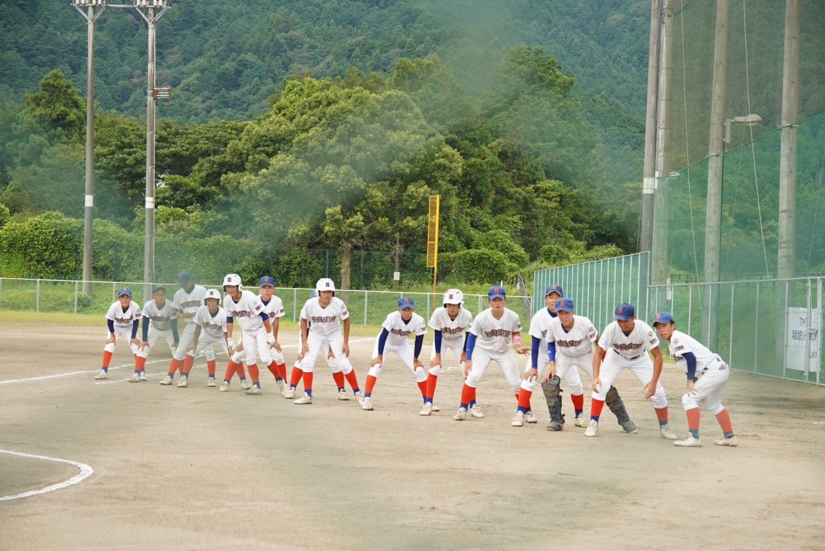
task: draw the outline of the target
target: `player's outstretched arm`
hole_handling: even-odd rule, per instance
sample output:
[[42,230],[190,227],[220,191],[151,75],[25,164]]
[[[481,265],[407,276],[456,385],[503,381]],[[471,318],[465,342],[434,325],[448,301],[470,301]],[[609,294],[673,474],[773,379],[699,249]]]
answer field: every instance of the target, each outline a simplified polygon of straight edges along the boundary
[[344,336],[343,342],[342,351],[345,356],[349,358],[350,352],[349,345],[348,343],[351,324],[349,317],[343,321],[343,338]]
[[605,354],[605,350],[601,348],[602,347],[597,344],[593,359],[593,380],[592,387],[595,392],[599,392],[601,382],[599,377],[602,360]]
[[192,342],[188,348],[187,351],[192,351],[196,350],[197,345],[201,330],[201,326],[200,325],[196,325],[196,326]]
[[655,394],[657,385],[663,368],[663,357],[659,347],[655,347],[650,351],[653,356],[653,377],[650,382],[645,385],[645,393],[647,400]]
[[281,350],[281,346],[277,339],[278,338],[280,318],[274,318],[274,321],[272,321],[272,334],[275,340],[274,344],[270,346],[280,352]]

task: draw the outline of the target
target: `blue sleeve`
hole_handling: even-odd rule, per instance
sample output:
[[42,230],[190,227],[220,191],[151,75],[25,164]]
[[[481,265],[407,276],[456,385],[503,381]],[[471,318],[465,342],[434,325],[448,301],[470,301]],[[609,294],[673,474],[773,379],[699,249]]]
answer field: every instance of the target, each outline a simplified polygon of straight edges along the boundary
[[227,325],[229,324],[233,324],[233,318],[231,316],[227,316],[227,322],[226,320]]
[[467,360],[472,360],[472,355],[473,351],[476,341],[477,336],[473,334],[468,332],[466,342],[466,356]]
[[534,336],[532,337],[531,354],[531,366],[533,369],[537,369],[538,358],[540,351],[540,347],[541,339]]
[[469,338],[470,333],[468,332],[465,333],[465,338],[463,346],[463,350],[466,354],[467,346],[467,345]]
[[387,329],[383,328],[378,341],[378,354],[383,356],[383,353],[387,338],[389,333]]
[[417,335],[415,339],[414,350],[414,358],[417,359],[420,355],[422,349],[424,337],[424,335]]
[[548,345],[549,361],[555,361],[556,355],[556,343],[554,342],[549,342]]
[[114,334],[114,321],[110,319],[107,319],[107,325],[110,333]]
[[441,352],[442,338],[442,332],[439,330],[435,330],[434,333],[435,334],[434,341],[435,350],[436,354],[440,354]]
[[269,320],[269,316],[265,313],[263,311],[260,315],[262,321],[267,321]]
[[140,319],[136,319],[133,323],[132,331],[131,336],[132,339],[136,338],[140,322]]
[[146,316],[143,316],[142,337],[142,341],[145,341],[144,342],[148,341],[148,335],[150,322],[150,318]]
[[695,380],[696,370],[697,365],[695,356],[692,352],[688,352],[683,355],[684,359],[686,360],[688,368],[687,371],[687,380]]
[[178,320],[177,318],[172,318],[170,321],[171,328],[173,333],[174,342],[179,342]]

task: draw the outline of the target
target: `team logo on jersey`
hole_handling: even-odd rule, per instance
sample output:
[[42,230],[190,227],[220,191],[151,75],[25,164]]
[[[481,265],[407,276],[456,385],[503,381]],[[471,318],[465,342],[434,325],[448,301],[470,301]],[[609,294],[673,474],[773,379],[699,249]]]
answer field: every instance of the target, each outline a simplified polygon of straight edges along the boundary
[[451,335],[457,334],[463,332],[465,328],[463,327],[458,327],[454,328],[443,328],[441,329],[442,333],[445,333]]
[[181,303],[181,308],[185,309],[190,308],[197,307],[199,308],[201,304],[200,301],[187,301]]
[[314,323],[331,323],[336,321],[337,317],[338,316],[311,316],[310,320]]
[[488,338],[501,337],[510,337],[511,331],[504,329],[495,329],[490,331],[484,331],[484,335]]
[[580,340],[572,340],[568,341],[558,340],[556,342],[559,346],[564,347],[576,348],[577,347],[584,341]]
[[626,344],[613,344],[614,349],[619,350],[627,351],[628,350],[636,350],[644,346],[644,343],[628,343]]
[[682,345],[675,347],[675,351],[679,351],[684,349],[684,346]]
[[649,336],[653,336],[654,334],[651,330],[649,333]]
[[412,331],[393,328],[389,331],[392,333],[399,336],[405,337],[409,336],[412,332]]

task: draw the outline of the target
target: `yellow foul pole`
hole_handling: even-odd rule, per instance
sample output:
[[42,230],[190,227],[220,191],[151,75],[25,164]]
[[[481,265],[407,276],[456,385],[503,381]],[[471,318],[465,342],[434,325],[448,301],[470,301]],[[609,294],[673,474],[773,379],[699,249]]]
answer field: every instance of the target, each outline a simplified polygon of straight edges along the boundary
[[438,256],[439,224],[440,202],[440,195],[431,195],[429,199],[428,227],[427,250],[427,267],[434,268],[433,277],[433,288],[434,294],[437,294]]

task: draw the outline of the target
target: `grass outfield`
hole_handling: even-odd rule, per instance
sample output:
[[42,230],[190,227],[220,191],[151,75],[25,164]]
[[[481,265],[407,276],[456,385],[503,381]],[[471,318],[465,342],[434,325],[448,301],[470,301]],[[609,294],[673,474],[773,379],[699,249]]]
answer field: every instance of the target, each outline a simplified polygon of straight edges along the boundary
[[[11,325],[32,324],[77,327],[105,327],[104,315],[54,313],[41,313],[0,310],[0,325]],[[369,326],[351,325],[350,335],[359,337],[376,336],[379,330],[380,326]],[[290,321],[281,320],[280,326],[281,330],[297,331],[300,324]]]

